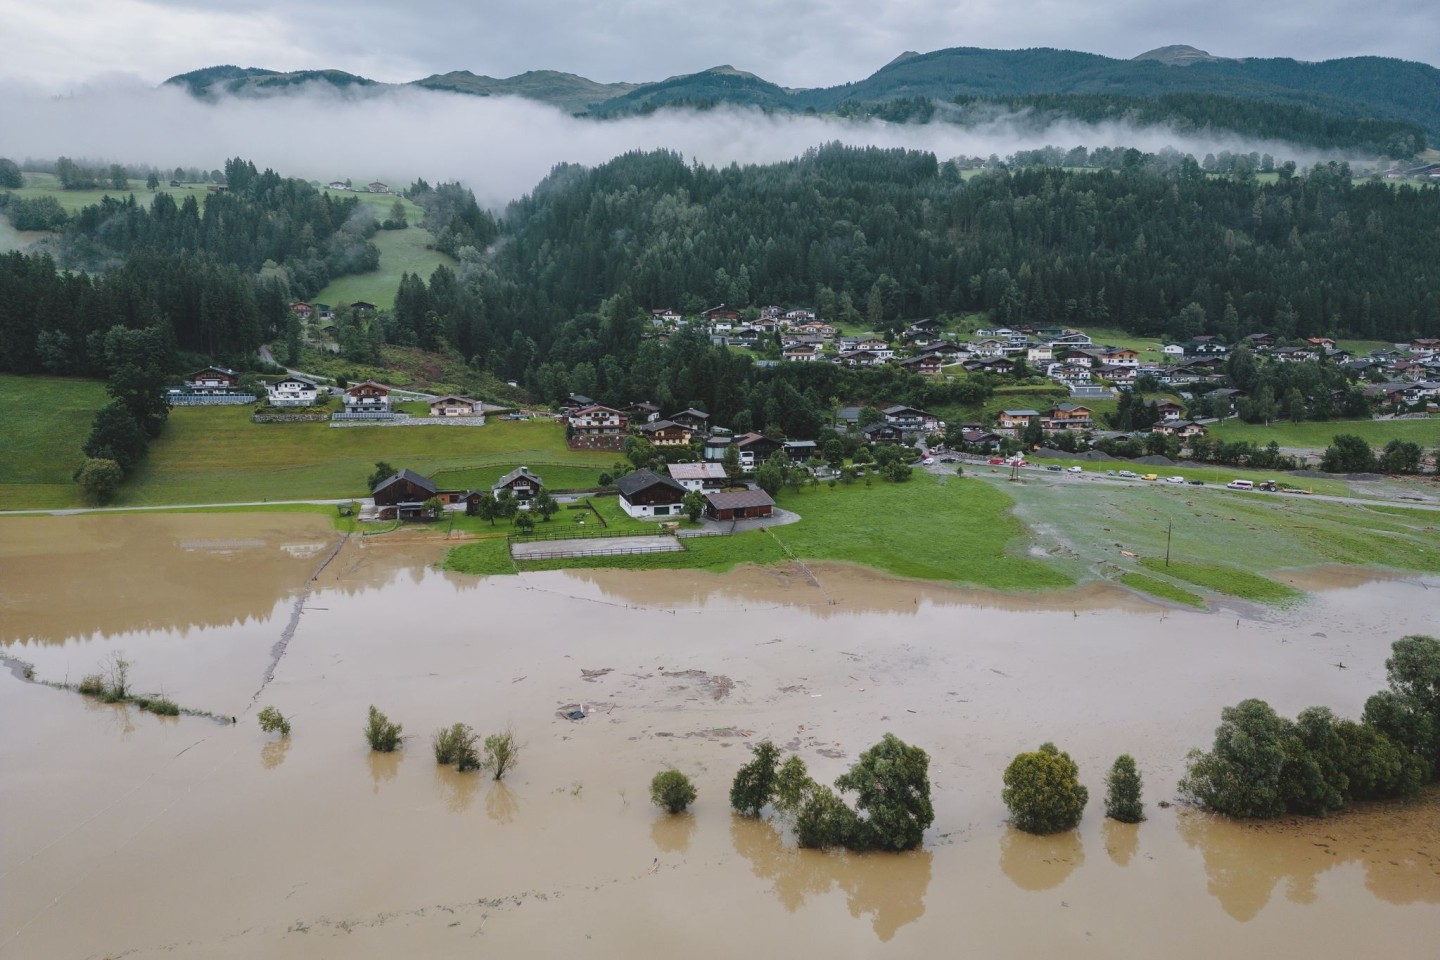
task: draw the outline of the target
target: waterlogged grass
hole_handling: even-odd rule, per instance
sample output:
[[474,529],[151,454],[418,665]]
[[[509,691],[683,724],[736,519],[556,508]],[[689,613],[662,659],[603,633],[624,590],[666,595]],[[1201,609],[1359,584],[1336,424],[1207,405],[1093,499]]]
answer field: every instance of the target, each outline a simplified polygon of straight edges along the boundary
[[451,549],[447,554],[443,564],[444,569],[453,572],[476,575],[504,575],[517,573],[517,569],[509,554],[508,540],[502,536],[471,543]]
[[753,531],[733,536],[690,538],[684,542],[688,549],[679,552],[523,561],[522,570],[531,571],[583,568],[639,569],[692,569],[723,573],[743,563],[766,565],[784,562],[789,559],[778,542],[762,531]]
[[1201,586],[1216,592],[1264,603],[1287,603],[1304,595],[1295,589],[1262,576],[1228,565],[1172,562],[1167,567],[1161,558],[1147,557],[1140,560],[1141,564],[1152,571],[1161,572],[1178,579]]
[[1120,577],[1120,582],[1126,586],[1158,598],[1202,609],[1204,605],[1203,599],[1195,594],[1167,581],[1161,580],[1139,573],[1127,573]]
[[1360,436],[1373,447],[1380,448],[1393,439],[1417,443],[1428,452],[1440,446],[1440,416],[1424,419],[1392,420],[1343,420],[1295,423],[1276,421],[1269,425],[1251,424],[1235,419],[1212,425],[1209,429],[1213,435],[1227,441],[1247,441],[1263,446],[1274,440],[1279,446],[1322,450],[1331,445],[1336,434],[1350,434]]
[[[1080,466],[1084,472],[1102,474],[1127,469],[1138,474],[1154,472],[1162,478],[1157,481],[1143,481],[1136,478],[1127,481],[1136,486],[1158,486],[1163,489],[1174,486],[1165,482],[1164,478],[1177,475],[1189,480],[1201,480],[1205,485],[1223,487],[1232,479],[1249,479],[1257,483],[1266,480],[1274,480],[1279,484],[1321,495],[1350,496],[1354,493],[1345,481],[1337,479],[1298,477],[1282,472],[1222,466],[1196,465],[1183,461],[1171,467],[1149,466],[1121,460],[1093,461],[1064,458],[1044,458],[1031,455],[1032,462],[1065,467]],[[1252,491],[1247,494],[1236,493],[1235,496],[1272,496]]]

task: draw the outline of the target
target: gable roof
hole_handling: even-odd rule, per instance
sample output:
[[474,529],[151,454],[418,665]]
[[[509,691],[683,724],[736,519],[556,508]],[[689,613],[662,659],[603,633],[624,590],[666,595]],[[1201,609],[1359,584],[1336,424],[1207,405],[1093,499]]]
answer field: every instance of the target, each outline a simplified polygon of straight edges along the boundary
[[743,509],[761,506],[774,506],[774,499],[762,489],[756,488],[742,491],[720,492],[713,492],[705,494],[705,498],[715,510],[737,509]]
[[690,463],[668,464],[667,470],[671,478],[678,481],[689,480],[722,480],[727,478],[723,464],[709,462],[703,463]]
[[437,492],[438,488],[431,480],[408,469],[402,469],[373,488],[372,494],[379,492],[402,480],[406,480],[433,495]]
[[526,466],[521,466],[499,478],[494,485],[496,487],[505,486],[522,477],[527,477],[532,480],[538,485],[543,487],[543,482],[539,476],[530,472]]
[[615,482],[621,496],[628,498],[633,495],[657,485],[673,489],[683,493],[687,492],[683,486],[668,476],[663,476],[647,469],[641,469],[625,475]]

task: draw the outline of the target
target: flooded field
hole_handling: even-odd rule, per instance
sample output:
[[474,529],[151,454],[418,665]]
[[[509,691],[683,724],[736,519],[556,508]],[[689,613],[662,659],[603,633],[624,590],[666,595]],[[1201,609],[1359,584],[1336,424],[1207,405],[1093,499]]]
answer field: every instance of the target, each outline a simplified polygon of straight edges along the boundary
[[[731,955],[1193,957],[1431,957],[1440,934],[1440,795],[1411,806],[1367,806],[1330,819],[1242,825],[1158,802],[1172,798],[1187,749],[1208,744],[1221,707],[1257,695],[1288,715],[1316,703],[1353,716],[1382,683],[1389,642],[1409,632],[1438,632],[1436,581],[1310,570],[1293,581],[1316,595],[1294,609],[1179,612],[1098,586],[1035,597],[950,591],[835,564],[742,570],[732,574],[583,572],[477,579],[436,572],[440,546],[350,540],[330,559],[338,539],[321,516],[256,514],[53,518],[0,521],[0,641],[45,680],[75,679],[115,650],[131,659],[134,685],[240,722],[161,718],[0,675],[0,957],[282,957]],[[767,737],[803,756],[819,780],[832,779],[887,730],[930,751],[936,819],[922,851],[897,857],[803,853],[773,824],[733,818],[725,795],[749,744]],[[1093,797],[1080,831],[1056,838],[1030,838],[1006,826],[999,779],[1009,758],[1049,738],[1073,754]],[[489,733],[511,723],[524,745],[519,767],[501,784],[434,765],[429,734],[458,720]],[[1135,754],[1145,778],[1149,821],[1129,827],[1102,818],[1103,773],[1119,752]],[[687,772],[700,790],[690,815],[665,817],[648,802],[649,777],[670,765]],[[405,725],[404,750],[371,755],[360,733],[370,703]],[[261,734],[253,714],[271,703],[295,724],[285,742]]]

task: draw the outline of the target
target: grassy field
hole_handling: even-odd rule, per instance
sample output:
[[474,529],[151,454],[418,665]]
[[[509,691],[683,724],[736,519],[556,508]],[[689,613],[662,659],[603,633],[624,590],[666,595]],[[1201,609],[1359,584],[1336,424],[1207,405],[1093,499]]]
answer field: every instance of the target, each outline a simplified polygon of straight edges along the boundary
[[1393,439],[1418,443],[1428,451],[1440,446],[1440,418],[1432,417],[1427,419],[1393,420],[1359,420],[1292,423],[1288,421],[1276,421],[1269,425],[1248,423],[1235,419],[1214,424],[1209,427],[1210,434],[1227,441],[1247,441],[1261,445],[1276,441],[1280,446],[1321,450],[1330,445],[1336,434],[1353,434],[1361,436],[1374,447],[1380,448]]
[[[428,426],[332,428],[326,423],[251,424],[251,406],[178,408],[171,411],[169,422],[116,500],[118,506],[335,498],[365,495],[365,482],[378,459],[437,477],[444,484],[479,486],[523,463],[556,487],[593,487],[618,456],[611,452],[572,452],[565,446],[562,426],[549,421],[510,421],[494,418],[481,428]],[[34,377],[0,376],[0,400],[10,409],[33,409],[34,417],[7,417],[0,426],[0,496],[6,509],[48,509],[84,506],[80,490],[71,480],[95,411],[106,402],[103,385],[98,382]]]
[[[1174,562],[1166,566],[1160,558],[1148,557],[1141,560],[1141,564],[1149,570],[1204,587],[1215,592],[1265,603],[1284,603],[1298,599],[1302,594],[1293,588],[1250,572],[1229,565]],[[1131,574],[1132,579],[1140,575]]]
[[166,186],[169,180],[162,180],[160,188],[155,191],[147,190],[144,180],[130,180],[126,189],[118,190],[112,187],[90,190],[66,190],[61,188],[58,179],[51,173],[23,172],[25,186],[13,192],[18,196],[27,198],[54,197],[66,211],[73,214],[86,206],[97,204],[106,196],[122,199],[133,194],[138,204],[148,207],[157,193],[163,192],[171,194],[179,204],[186,195],[193,195],[202,203],[208,192],[205,184],[189,184],[176,188]]
[[[1182,476],[1187,480],[1199,480],[1209,486],[1222,486],[1233,479],[1249,479],[1256,482],[1273,479],[1290,487],[1304,489],[1314,494],[1341,496],[1350,496],[1353,492],[1345,481],[1338,479],[1292,477],[1282,472],[1245,469],[1233,467],[1196,465],[1183,462],[1173,467],[1145,466],[1123,461],[1089,461],[1064,458],[1049,459],[1028,455],[1032,462],[1068,467],[1077,465],[1088,473],[1102,473],[1127,469],[1138,474],[1155,472],[1162,480],[1148,482],[1135,479],[1129,482],[1139,486],[1171,486],[1163,478],[1171,476]],[[995,472],[1004,472],[1006,468],[996,466]],[[987,471],[991,467],[976,467]]]
[[418,273],[427,280],[436,267],[443,264],[453,268],[457,266],[456,260],[426,246],[434,241],[430,234],[416,226],[420,215],[417,210],[410,220],[411,226],[403,230],[380,230],[372,239],[380,253],[380,267],[375,271],[336,278],[313,298],[317,302],[333,305],[363,301],[371,302],[382,308],[392,308],[401,276],[405,272]]
[[1173,583],[1138,573],[1126,573],[1119,578],[1121,583],[1136,590],[1156,597],[1185,605],[1199,608],[1205,606],[1202,598]]
[[0,375],[0,407],[10,411],[33,411],[32,416],[8,416],[0,426],[0,504],[6,509],[67,507],[80,504],[79,490],[71,476],[85,458],[81,448],[89,435],[95,412],[109,401],[103,384],[93,381]]

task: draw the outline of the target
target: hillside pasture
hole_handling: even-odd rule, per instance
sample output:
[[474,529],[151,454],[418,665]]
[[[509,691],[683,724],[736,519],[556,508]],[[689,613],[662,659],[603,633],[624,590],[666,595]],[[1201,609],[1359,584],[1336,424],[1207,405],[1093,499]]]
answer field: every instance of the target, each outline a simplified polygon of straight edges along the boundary
[[85,458],[81,448],[88,438],[95,413],[109,401],[103,384],[96,381],[34,377],[0,374],[0,408],[10,412],[0,423],[0,509],[59,508],[81,505],[83,497],[72,477]]

